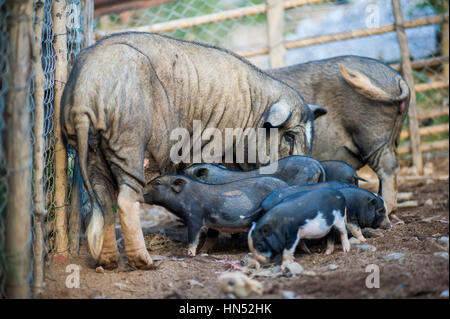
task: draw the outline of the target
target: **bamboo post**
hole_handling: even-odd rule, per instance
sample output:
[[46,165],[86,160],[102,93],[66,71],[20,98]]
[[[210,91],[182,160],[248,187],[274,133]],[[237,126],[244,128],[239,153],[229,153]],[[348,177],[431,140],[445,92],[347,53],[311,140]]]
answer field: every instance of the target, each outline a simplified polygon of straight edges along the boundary
[[402,73],[411,91],[411,95],[408,114],[409,118],[410,142],[411,140],[412,159],[413,165],[416,169],[418,174],[422,174],[423,166],[422,156],[420,146],[419,126],[416,111],[416,99],[414,86],[414,82],[410,60],[410,56],[405,28],[404,29],[402,11],[399,0],[392,0],[392,4],[398,41],[401,55],[401,65]]
[[[442,55],[444,56],[448,56],[449,54],[449,23],[448,19],[441,24],[442,32]],[[448,59],[447,61],[444,65],[444,79],[449,79],[449,64]],[[444,12],[448,11],[448,1],[443,1],[443,8]]]
[[5,252],[7,260],[7,273],[6,294],[8,298],[30,298],[29,277],[31,266],[31,253],[30,249],[31,235],[31,218],[32,198],[31,194],[32,172],[31,122],[30,99],[29,92],[30,86],[31,64],[30,32],[33,7],[33,0],[8,0],[10,11],[7,22],[8,30],[9,52],[8,61],[9,65],[8,92],[6,96],[5,119],[5,135],[4,146],[6,162],[8,173],[8,199],[5,222]]
[[269,59],[271,68],[277,68],[285,66],[285,57],[284,34],[284,11],[283,0],[266,0],[267,4],[267,27],[269,43]]
[[84,47],[87,47],[93,44],[94,44],[94,1],[92,0],[84,0],[84,34],[83,32],[84,38]]
[[44,10],[44,3],[39,0],[34,0],[34,10],[35,14],[32,33],[34,36],[32,43],[32,64],[34,75],[34,100],[35,104],[34,113],[34,122],[33,131],[35,138],[35,143],[33,147],[33,153],[34,173],[33,178],[34,196],[33,200],[34,204],[34,225],[33,248],[33,294],[38,294],[42,291],[44,283],[44,262],[43,260],[44,248],[43,225],[46,214],[44,182],[44,152],[45,148],[44,129],[44,102],[45,76],[43,71],[41,62],[42,44],[42,37]]
[[56,56],[55,71],[54,98],[54,129],[55,147],[54,151],[55,163],[55,194],[54,198],[55,208],[55,254],[60,254],[68,258],[67,212],[66,204],[67,184],[67,152],[62,137],[60,118],[60,110],[61,98],[67,78],[68,72],[67,49],[66,18],[66,1],[55,1],[52,5],[53,33],[54,35],[54,47]]

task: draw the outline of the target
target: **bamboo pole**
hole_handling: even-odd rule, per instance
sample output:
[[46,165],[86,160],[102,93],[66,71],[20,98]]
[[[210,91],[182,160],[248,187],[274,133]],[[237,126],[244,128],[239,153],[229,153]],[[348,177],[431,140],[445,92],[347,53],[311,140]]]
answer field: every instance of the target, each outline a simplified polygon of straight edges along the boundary
[[422,174],[423,168],[423,164],[421,150],[418,120],[416,113],[416,99],[414,87],[414,79],[413,79],[408,42],[404,26],[402,11],[399,0],[392,0],[392,4],[398,41],[400,49],[401,59],[401,65],[402,73],[411,90],[411,94],[408,113],[409,119],[409,125],[412,155],[412,162],[418,174]]
[[416,84],[414,87],[414,88],[417,94],[417,92],[422,92],[430,90],[435,90],[439,89],[448,88],[449,87],[449,83],[448,80],[446,81],[436,81],[429,83],[424,83]]
[[[443,21],[441,25],[442,31],[442,55],[447,56],[449,55],[449,23],[448,18],[447,20]],[[449,79],[449,64],[448,59],[444,65],[444,77],[445,79]],[[444,0],[445,1],[442,1],[443,5],[443,9],[444,11],[448,11],[448,0]]]
[[54,198],[55,208],[55,254],[60,254],[68,258],[67,214],[66,198],[67,190],[67,152],[62,138],[60,118],[60,110],[61,98],[67,78],[68,69],[67,54],[66,14],[66,1],[55,1],[52,6],[53,32],[55,37],[54,42],[54,47],[56,56],[55,71],[54,98],[54,129],[55,147],[54,151],[55,165],[55,194]]
[[[431,151],[449,149],[449,140],[439,140],[439,141],[424,143],[421,144],[421,148],[423,152],[427,152]],[[407,154],[411,153],[411,148],[408,146],[402,146],[397,148],[398,155],[399,154]]]
[[[285,46],[287,50],[297,48],[327,43],[331,42],[340,41],[359,38],[381,34],[387,33],[395,31],[395,24],[389,24],[374,28],[367,28],[348,31],[333,34],[329,34],[285,42]],[[444,21],[448,20],[448,13],[444,15],[438,15],[410,20],[404,23],[404,28],[411,28],[441,23]],[[268,54],[269,50],[268,48],[264,48],[260,49],[237,53],[246,58],[255,56]]]
[[84,47],[87,47],[93,44],[94,44],[95,39],[94,38],[94,0],[85,0],[83,1],[84,15],[84,33],[83,31],[84,39]]
[[[419,128],[419,134],[420,136],[424,136],[449,132],[449,124],[439,124],[441,125],[437,125],[424,127]],[[403,139],[409,138],[410,134],[408,130],[403,130],[402,132],[401,130],[400,138],[405,138]]]
[[5,159],[8,171],[8,200],[6,208],[5,228],[5,253],[7,260],[6,295],[9,298],[30,298],[29,276],[31,268],[31,253],[30,249],[31,237],[31,220],[32,198],[31,192],[32,176],[32,159],[31,130],[30,126],[31,120],[29,89],[31,70],[31,61],[30,32],[33,7],[33,0],[10,0],[6,3],[11,11],[7,21],[9,48],[8,61],[9,65],[8,82],[8,91],[6,96],[4,142]]
[[33,200],[34,204],[34,220],[33,253],[33,291],[34,295],[41,293],[44,285],[44,246],[43,227],[46,214],[44,182],[44,152],[45,148],[44,129],[44,102],[45,76],[43,71],[41,62],[43,21],[44,13],[44,3],[38,0],[34,0],[34,10],[35,14],[33,28],[30,32],[34,37],[34,41],[32,41],[32,63],[34,75],[34,122],[33,131],[35,138],[35,143],[33,149],[34,174],[33,176],[34,196]]
[[[438,67],[442,65],[440,64],[447,63],[448,63],[449,59],[448,55],[444,56],[441,56],[424,59],[416,60],[411,62],[411,65],[412,69],[416,70],[417,69],[421,69],[427,67]],[[395,70],[400,71],[400,64],[391,64],[390,66],[395,69]]]
[[271,68],[277,68],[285,66],[285,58],[284,35],[284,13],[283,0],[266,0],[267,4],[267,28],[269,44],[269,59]]
[[443,108],[441,109],[437,109],[425,111],[421,111],[417,113],[418,119],[421,120],[425,119],[438,117],[442,116],[449,115],[449,109],[447,108]]

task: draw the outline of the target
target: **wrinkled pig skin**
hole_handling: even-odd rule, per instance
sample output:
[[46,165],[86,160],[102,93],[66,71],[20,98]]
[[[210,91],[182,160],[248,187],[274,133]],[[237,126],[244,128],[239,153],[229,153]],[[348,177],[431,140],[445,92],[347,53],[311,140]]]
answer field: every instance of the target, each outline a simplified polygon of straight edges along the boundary
[[381,61],[369,58],[357,56],[340,56],[333,58],[309,62],[268,71],[274,76],[286,82],[300,91],[308,103],[312,103],[322,105],[328,109],[328,114],[315,120],[313,152],[312,156],[320,160],[339,160],[349,163],[356,171],[367,163],[377,174],[380,182],[379,193],[386,201],[389,213],[396,209],[397,182],[398,164],[396,157],[396,150],[402,126],[408,110],[410,98],[410,90],[400,73]]
[[[63,134],[70,144],[76,149],[80,159],[80,172],[91,199],[92,213],[87,231],[88,247],[97,264],[109,268],[115,268],[119,260],[114,231],[114,193],[118,192],[117,202],[124,239],[125,249],[129,264],[142,269],[152,268],[152,260],[146,249],[139,218],[142,190],[146,182],[144,175],[144,159],[148,162],[148,169],[152,177],[175,172],[177,167],[171,160],[170,149],[176,142],[169,138],[174,128],[186,128],[192,139],[194,120],[201,120],[203,132],[207,128],[213,127],[219,129],[224,136],[224,128],[278,128],[278,156],[310,154],[312,141],[307,140],[305,131],[313,127],[313,119],[326,111],[323,107],[309,107],[298,91],[255,67],[244,59],[228,51],[211,46],[144,32],[126,32],[106,37],[80,52],[75,62],[65,87],[61,102],[61,121]],[[208,141],[203,141],[201,147],[208,145]]]

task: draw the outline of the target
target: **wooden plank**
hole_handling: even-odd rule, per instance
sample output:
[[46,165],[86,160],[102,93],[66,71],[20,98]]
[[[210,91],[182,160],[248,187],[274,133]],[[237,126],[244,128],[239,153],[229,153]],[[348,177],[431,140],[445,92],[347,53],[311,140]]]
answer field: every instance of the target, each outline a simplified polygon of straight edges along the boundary
[[401,68],[403,76],[405,79],[411,90],[411,95],[408,112],[409,120],[410,139],[411,143],[412,159],[413,166],[416,168],[418,174],[421,174],[423,170],[423,164],[420,141],[419,128],[416,112],[416,98],[414,88],[414,81],[412,72],[408,42],[405,30],[401,6],[399,0],[392,0],[392,4],[398,41],[400,49],[401,59]]
[[267,0],[267,26],[269,45],[269,59],[271,68],[277,68],[285,66],[285,57],[284,36],[284,15],[283,0]]

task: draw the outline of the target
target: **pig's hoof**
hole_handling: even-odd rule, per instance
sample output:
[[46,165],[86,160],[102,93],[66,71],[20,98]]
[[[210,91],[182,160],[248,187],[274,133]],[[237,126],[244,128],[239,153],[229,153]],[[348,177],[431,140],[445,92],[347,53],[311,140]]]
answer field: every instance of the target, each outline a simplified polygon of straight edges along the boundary
[[146,250],[144,249],[143,249],[138,251],[134,254],[127,254],[128,262],[131,265],[143,270],[152,269],[154,265],[152,260],[150,256]]
[[105,254],[107,253],[102,253],[97,263],[97,266],[101,266],[105,269],[110,270],[117,268],[118,266],[119,257],[117,253],[113,253]]
[[187,256],[191,257],[195,257],[196,255],[197,245],[188,244],[187,251]]
[[351,243],[347,242],[346,243],[342,245],[343,251],[346,253],[350,251],[350,244]]
[[333,253],[334,249],[328,249],[323,253],[326,255],[331,255]]

